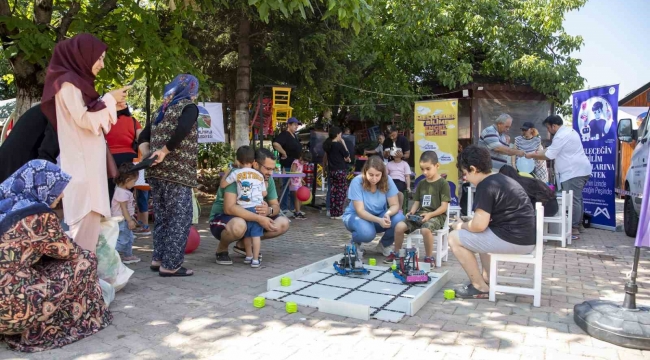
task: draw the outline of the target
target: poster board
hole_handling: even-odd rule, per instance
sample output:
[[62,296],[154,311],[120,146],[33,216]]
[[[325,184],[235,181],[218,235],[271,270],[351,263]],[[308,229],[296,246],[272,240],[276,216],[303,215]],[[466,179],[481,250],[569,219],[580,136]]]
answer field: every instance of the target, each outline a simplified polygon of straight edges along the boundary
[[222,103],[204,102],[199,104],[199,116],[197,120],[198,124],[198,143],[212,143],[225,142],[225,135],[223,121]]
[[426,151],[433,151],[437,153],[440,165],[439,174],[445,175],[450,186],[452,201],[450,205],[455,206],[459,205],[458,171],[456,165],[458,153],[458,99],[453,99],[415,102],[414,117],[415,117],[414,132],[415,163],[416,179],[424,177],[418,163],[421,155]]

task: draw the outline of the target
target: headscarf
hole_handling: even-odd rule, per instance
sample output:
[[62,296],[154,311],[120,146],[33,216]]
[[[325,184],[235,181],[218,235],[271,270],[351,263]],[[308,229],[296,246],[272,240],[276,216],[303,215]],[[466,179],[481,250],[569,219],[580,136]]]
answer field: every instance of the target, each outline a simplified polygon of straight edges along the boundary
[[44,160],[31,160],[19,169],[5,181],[0,184],[0,233],[6,232],[11,225],[25,216],[50,211],[50,205],[61,195],[71,179],[70,175],[66,174],[56,165]]
[[193,100],[197,97],[199,88],[199,83],[197,78],[189,74],[182,74],[177,76],[172,82],[164,87],[163,102],[157,111],[157,115],[153,125],[156,125],[161,122],[167,109],[173,105],[184,99]]
[[92,68],[96,62],[107,49],[107,45],[90,34],[83,33],[61,42],[56,45],[51,59],[48,66],[42,98],[42,109],[56,130],[57,124],[55,101],[55,96],[65,82],[71,83],[82,92],[84,102],[90,112],[95,112],[103,109],[107,106],[99,99],[99,95],[94,86],[95,76],[92,72]]

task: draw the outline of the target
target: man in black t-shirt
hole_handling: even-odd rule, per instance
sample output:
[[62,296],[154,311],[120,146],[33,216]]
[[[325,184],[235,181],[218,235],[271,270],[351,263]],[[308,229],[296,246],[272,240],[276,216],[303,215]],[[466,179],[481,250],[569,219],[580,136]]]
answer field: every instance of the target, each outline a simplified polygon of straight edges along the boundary
[[[299,126],[303,124],[296,118],[292,117],[287,122],[287,129],[275,137],[272,142],[274,149],[278,151],[280,156],[280,164],[286,172],[290,171],[292,163],[299,157],[302,149],[302,145],[296,135]],[[289,191],[287,191],[284,195],[280,202],[282,211],[293,211],[294,202]],[[282,178],[282,188],[290,179],[288,178]]]
[[384,154],[384,158],[391,160],[392,158],[391,151],[394,155],[394,152],[401,151],[403,155],[403,160],[408,160],[410,156],[410,146],[409,141],[406,137],[402,135],[398,135],[398,130],[396,127],[392,127],[389,136],[383,143]]
[[[489,291],[490,253],[507,254],[529,254],[534,250],[536,241],[535,218],[535,211],[524,189],[514,180],[501,174],[491,174],[492,164],[490,153],[486,148],[472,145],[464,149],[458,161],[458,167],[469,182],[476,186],[475,209],[473,219],[467,222],[457,221],[450,226],[453,230],[449,236],[449,244],[453,252],[470,279],[471,283],[456,290],[456,298],[488,298]],[[477,252],[481,258],[482,274],[479,268],[475,256]]]

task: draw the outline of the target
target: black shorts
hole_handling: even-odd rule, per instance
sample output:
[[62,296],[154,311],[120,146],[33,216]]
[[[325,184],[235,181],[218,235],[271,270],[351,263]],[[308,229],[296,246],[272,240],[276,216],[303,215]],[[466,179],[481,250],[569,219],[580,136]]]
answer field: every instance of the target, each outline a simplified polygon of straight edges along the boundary
[[[216,214],[209,222],[211,234],[218,240],[220,240],[222,232],[225,228],[230,220],[236,217],[225,214]],[[272,219],[277,219],[278,215],[270,217]],[[268,232],[265,228],[264,233]]]
[[402,192],[406,190],[406,184],[404,181],[392,179],[395,184],[398,190],[398,191]]

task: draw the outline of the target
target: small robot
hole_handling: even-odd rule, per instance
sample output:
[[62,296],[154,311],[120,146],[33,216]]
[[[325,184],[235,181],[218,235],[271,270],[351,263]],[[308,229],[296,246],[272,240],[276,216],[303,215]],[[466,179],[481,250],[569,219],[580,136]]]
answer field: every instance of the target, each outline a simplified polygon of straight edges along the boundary
[[403,248],[399,250],[399,264],[397,264],[397,268],[393,271],[393,275],[404,284],[417,284],[430,282],[431,278],[425,271],[419,269],[418,260],[418,253],[417,248],[413,247],[405,249]]
[[359,259],[357,249],[355,245],[351,244],[352,245],[346,245],[343,256],[339,262],[334,262],[333,266],[336,271],[341,275],[351,275],[349,274],[364,275],[369,274],[369,271],[363,267],[363,262]]

